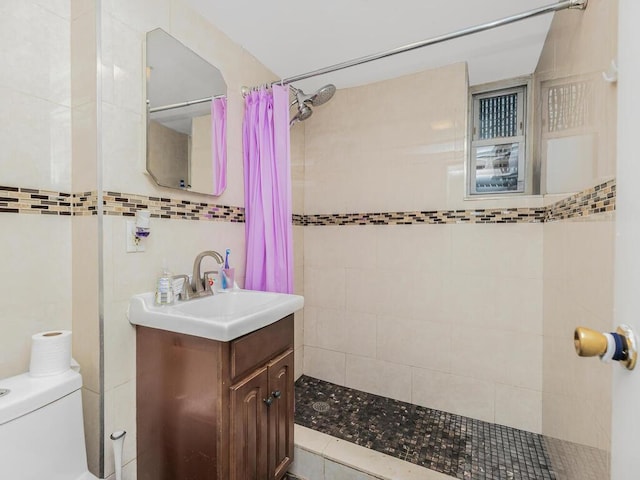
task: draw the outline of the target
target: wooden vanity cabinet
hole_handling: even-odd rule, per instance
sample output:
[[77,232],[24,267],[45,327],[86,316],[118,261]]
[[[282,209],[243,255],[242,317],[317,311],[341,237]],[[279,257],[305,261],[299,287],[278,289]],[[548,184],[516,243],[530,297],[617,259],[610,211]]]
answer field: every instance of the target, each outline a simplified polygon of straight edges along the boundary
[[271,325],[229,342],[222,342],[145,327],[137,326],[137,412],[138,480],[281,480],[293,459],[294,368],[293,355],[293,314]]

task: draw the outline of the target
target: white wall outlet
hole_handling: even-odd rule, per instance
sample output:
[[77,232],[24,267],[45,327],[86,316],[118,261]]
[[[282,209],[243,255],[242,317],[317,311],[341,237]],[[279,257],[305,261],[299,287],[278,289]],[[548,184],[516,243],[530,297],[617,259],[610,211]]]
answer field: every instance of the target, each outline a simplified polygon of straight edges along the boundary
[[145,252],[145,246],[143,241],[135,235],[136,231],[136,222],[132,220],[126,222],[126,253]]

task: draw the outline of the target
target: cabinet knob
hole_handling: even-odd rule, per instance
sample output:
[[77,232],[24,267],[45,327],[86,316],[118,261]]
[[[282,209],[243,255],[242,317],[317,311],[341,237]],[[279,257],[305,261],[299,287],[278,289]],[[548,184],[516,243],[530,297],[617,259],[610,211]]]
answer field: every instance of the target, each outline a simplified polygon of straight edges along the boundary
[[264,399],[263,398],[263,402],[269,407],[273,402],[273,398],[269,397],[268,397]]
[[272,392],[272,396],[277,399],[281,397],[281,392],[279,390],[275,390],[277,391]]

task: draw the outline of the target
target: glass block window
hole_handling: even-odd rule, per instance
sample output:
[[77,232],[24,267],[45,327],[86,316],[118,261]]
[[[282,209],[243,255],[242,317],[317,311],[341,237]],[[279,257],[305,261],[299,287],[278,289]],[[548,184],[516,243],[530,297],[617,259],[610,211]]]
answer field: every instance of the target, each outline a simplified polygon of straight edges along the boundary
[[478,93],[472,95],[471,121],[472,125],[470,148],[468,194],[475,195],[510,193],[523,193],[525,189],[525,110],[526,86]]

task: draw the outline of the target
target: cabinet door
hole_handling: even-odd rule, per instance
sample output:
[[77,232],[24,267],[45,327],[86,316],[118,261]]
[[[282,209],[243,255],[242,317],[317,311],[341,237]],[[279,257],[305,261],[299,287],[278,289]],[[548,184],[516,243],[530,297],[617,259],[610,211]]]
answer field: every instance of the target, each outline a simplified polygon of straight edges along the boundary
[[230,480],[267,480],[268,464],[267,460],[268,448],[268,409],[265,399],[270,399],[270,393],[268,389],[268,377],[267,368],[263,367],[231,387],[230,403]]
[[269,480],[278,480],[283,477],[293,459],[294,399],[294,357],[293,350],[289,350],[269,363],[268,367],[269,385],[269,393],[273,401],[269,408]]

